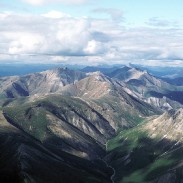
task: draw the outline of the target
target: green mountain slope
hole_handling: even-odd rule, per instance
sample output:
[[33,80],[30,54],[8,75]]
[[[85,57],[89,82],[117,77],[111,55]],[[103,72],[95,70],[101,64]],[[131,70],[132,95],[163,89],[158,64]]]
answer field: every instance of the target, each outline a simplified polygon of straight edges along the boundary
[[32,183],[36,182],[41,183],[51,183],[49,182],[59,183],[61,182],[66,183],[70,182],[73,183],[77,182],[102,183],[106,183],[111,182],[110,178],[113,173],[112,169],[106,166],[104,162],[100,160],[93,161],[89,161],[85,159],[74,156],[63,151],[58,145],[54,145],[54,143],[50,143],[50,139],[45,140],[43,144],[33,136],[28,134],[27,132],[8,123],[1,113],[0,118],[0,122],[1,126],[0,131],[0,182],[3,183],[11,182],[18,183]]
[[[115,182],[126,183],[139,183],[162,182],[173,183],[171,182],[179,183],[183,180],[182,167],[182,153],[183,155],[182,133],[179,132],[182,128],[182,120],[180,120],[182,115],[182,110],[170,114],[166,113],[161,116],[157,118],[153,119],[152,118],[136,127],[132,129],[126,130],[121,131],[117,136],[112,139],[107,143],[107,147],[108,153],[105,159],[115,170],[115,176],[112,177]],[[179,126],[179,128],[175,128],[175,126]]]

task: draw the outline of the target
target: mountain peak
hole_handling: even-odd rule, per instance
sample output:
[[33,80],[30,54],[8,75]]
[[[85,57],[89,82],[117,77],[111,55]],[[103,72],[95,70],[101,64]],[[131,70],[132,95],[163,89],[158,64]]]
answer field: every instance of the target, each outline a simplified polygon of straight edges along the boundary
[[178,123],[182,122],[183,118],[183,108],[181,108],[177,110],[173,110],[173,109],[168,111],[163,114],[158,118],[160,122],[161,120],[161,122],[164,121],[170,121],[175,124],[175,123],[179,124]]
[[57,74],[64,72],[72,72],[70,71],[74,72],[66,67],[58,67],[56,68],[52,69],[41,72],[42,73],[56,73],[54,74],[58,73]]
[[181,108],[177,110],[173,116],[173,119],[177,120],[181,120],[182,122],[183,118],[183,108]]
[[143,71],[137,68],[125,66],[124,67],[117,69],[110,73],[109,76],[116,79],[125,81],[126,82],[127,82],[132,79],[138,79],[142,76],[147,74],[150,75],[146,72],[148,71]]
[[54,76],[61,79],[74,80],[72,81],[76,80],[79,80],[84,78],[85,76],[86,78],[86,74],[80,71],[72,70],[66,67],[62,68],[63,67],[60,67],[53,69],[42,72],[42,74],[44,74],[48,76],[49,78],[49,76],[53,77]]

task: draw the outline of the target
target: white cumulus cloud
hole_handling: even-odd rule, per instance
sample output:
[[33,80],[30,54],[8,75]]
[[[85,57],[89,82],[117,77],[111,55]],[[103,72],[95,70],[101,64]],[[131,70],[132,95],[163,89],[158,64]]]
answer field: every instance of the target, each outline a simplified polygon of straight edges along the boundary
[[143,63],[151,65],[163,64],[176,62],[177,63],[183,63],[183,56],[182,52],[183,48],[183,30],[180,28],[161,28],[152,28],[148,27],[144,28],[126,28],[117,22],[105,19],[80,18],[76,18],[61,12],[55,10],[39,15],[8,13],[0,13],[0,62],[40,62],[47,63],[60,62],[84,64],[109,63]]

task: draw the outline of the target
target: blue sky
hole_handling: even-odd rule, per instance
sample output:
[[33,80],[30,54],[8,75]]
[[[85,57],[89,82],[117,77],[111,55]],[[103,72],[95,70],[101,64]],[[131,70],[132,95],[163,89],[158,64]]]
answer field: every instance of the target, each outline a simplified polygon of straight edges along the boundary
[[33,14],[38,13],[44,13],[50,10],[55,10],[64,12],[74,16],[80,17],[85,16],[95,18],[108,18],[109,16],[103,13],[96,13],[92,10],[106,8],[106,9],[110,8],[117,9],[123,12],[123,16],[125,17],[125,23],[133,26],[143,26],[146,21],[151,18],[156,17],[166,20],[177,21],[182,25],[183,17],[183,11],[182,13],[183,1],[179,0],[174,1],[170,0],[127,0],[112,0],[114,1],[106,0],[102,0],[92,1],[80,4],[72,4],[66,5],[63,3],[52,3],[35,6],[29,3],[18,0],[5,0],[1,2],[1,11],[8,11],[25,12],[29,12]]
[[107,0],[18,0],[2,0],[0,3],[0,58],[0,62],[56,62],[79,63],[88,62],[88,64],[109,63],[128,63],[126,62],[154,65],[183,65],[183,56],[182,52],[183,46],[183,14],[182,10],[183,4],[183,0],[115,0],[111,1]]

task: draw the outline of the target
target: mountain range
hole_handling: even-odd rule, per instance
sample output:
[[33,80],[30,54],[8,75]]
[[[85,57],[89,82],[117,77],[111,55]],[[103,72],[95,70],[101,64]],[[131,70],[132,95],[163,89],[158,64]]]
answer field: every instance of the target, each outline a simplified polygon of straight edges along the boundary
[[146,71],[132,67],[123,66],[119,68],[114,67],[111,69],[94,69],[88,68],[80,70],[71,70],[67,68],[58,68],[36,73],[20,76],[6,76],[0,77],[0,178],[0,182],[25,182],[36,183],[49,182],[54,183],[61,182],[70,183],[74,182],[93,183],[115,182],[128,183],[134,182],[138,183],[147,182],[157,183],[166,182],[179,182],[183,181],[182,167],[182,120],[183,112],[182,108],[183,102],[183,85],[178,86],[150,74]]

